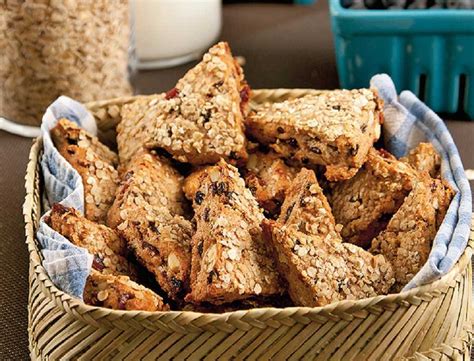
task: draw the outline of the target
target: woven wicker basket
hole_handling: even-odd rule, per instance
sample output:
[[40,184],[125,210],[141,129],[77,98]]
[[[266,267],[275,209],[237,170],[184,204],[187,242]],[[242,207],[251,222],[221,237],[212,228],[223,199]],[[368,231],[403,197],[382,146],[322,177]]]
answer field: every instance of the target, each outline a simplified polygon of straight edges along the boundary
[[[42,148],[42,141],[39,137],[32,146],[26,177],[26,197],[24,208],[26,227],[26,240],[30,254],[29,327],[29,345],[32,359],[155,359],[282,359],[356,360],[385,359],[468,359],[472,335],[470,318],[472,311],[472,276],[471,261],[474,233],[464,254],[451,272],[436,282],[403,293],[355,301],[344,301],[317,308],[296,307],[283,309],[267,308],[232,312],[224,314],[206,314],[190,312],[161,312],[121,311],[89,306],[61,291],[53,285],[41,264],[42,257],[34,236],[41,212],[40,205],[41,184],[38,159]],[[120,107],[136,98],[131,97],[91,103],[87,105],[96,118],[99,128],[104,132],[112,131],[120,118]],[[278,90],[255,90],[252,102],[281,100],[306,94],[308,90]]]

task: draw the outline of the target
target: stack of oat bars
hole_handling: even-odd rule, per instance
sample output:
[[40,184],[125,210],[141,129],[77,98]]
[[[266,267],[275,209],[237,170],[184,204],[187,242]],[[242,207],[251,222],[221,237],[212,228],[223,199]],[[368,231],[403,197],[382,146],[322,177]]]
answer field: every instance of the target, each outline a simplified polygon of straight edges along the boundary
[[58,151],[80,173],[84,185],[85,213],[55,204],[46,222],[76,245],[86,248],[95,257],[84,293],[85,303],[116,309],[156,311],[173,309],[206,312],[219,312],[256,307],[321,306],[337,301],[358,299],[400,291],[427,260],[431,245],[454,193],[440,177],[440,158],[431,144],[422,143],[405,158],[399,159],[373,145],[379,139],[383,117],[383,105],[376,92],[369,89],[323,91],[277,103],[249,105],[250,91],[240,67],[234,59],[227,43],[218,43],[167,93],[140,98],[122,108],[122,119],[117,128],[118,155],[69,120],[61,119],[51,133]]

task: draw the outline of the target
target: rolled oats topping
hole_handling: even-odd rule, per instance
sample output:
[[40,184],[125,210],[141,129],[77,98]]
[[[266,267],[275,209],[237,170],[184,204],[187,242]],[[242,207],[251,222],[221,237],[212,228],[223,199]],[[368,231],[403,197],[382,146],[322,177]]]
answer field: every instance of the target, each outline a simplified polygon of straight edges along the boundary
[[214,304],[220,304],[258,296],[268,296],[278,294],[283,291],[273,261],[271,250],[263,238],[260,225],[264,217],[256,201],[249,190],[245,186],[244,180],[240,177],[237,169],[222,160],[216,165],[208,168],[200,173],[199,180],[200,185],[194,196],[193,206],[195,211],[196,231],[193,237],[191,284],[191,293],[187,295],[186,300],[194,303],[207,302]]
[[353,178],[335,184],[329,199],[336,222],[343,225],[341,234],[345,241],[358,245],[366,249],[370,248],[371,242],[387,225],[393,214],[397,211],[412,188],[414,180],[418,177],[418,173],[410,166],[398,160],[386,151],[379,151],[370,149],[366,163]]
[[383,121],[382,102],[374,90],[365,89],[357,90],[344,90],[322,91],[314,95],[308,95],[300,98],[288,100],[280,103],[265,103],[256,108],[246,120],[247,133],[259,142],[269,146],[275,151],[285,157],[297,160],[304,164],[326,165],[326,177],[331,180],[341,180],[351,178],[367,159],[367,154],[369,150],[380,135],[380,125]]
[[59,120],[57,124],[51,131],[52,139],[60,154],[75,168],[82,178],[84,189],[85,213],[85,218],[101,223],[105,223],[107,213],[114,199],[117,186],[119,180],[117,171],[114,167],[118,164],[118,159],[116,154],[103,144],[95,137],[89,134],[73,122],[63,118]]
[[227,43],[221,42],[212,47],[204,56],[202,61],[192,69],[187,72],[183,78],[179,80],[175,87],[165,94],[160,94],[123,107],[122,121],[117,128],[118,132],[117,139],[121,161],[125,163],[144,145],[150,148],[163,148],[178,161],[194,164],[216,163],[222,157],[234,162],[244,161],[246,156],[243,120],[247,112],[247,104],[249,96],[249,88],[244,79],[243,71],[233,58]]
[[277,255],[277,265],[281,275],[286,278],[290,296],[295,305],[307,307],[323,306],[330,303],[343,300],[355,300],[387,293],[394,281],[392,266],[382,255],[375,256],[357,246],[342,242],[341,238],[335,233],[312,235],[303,233],[290,226],[282,225],[277,222],[265,220],[263,224],[265,237],[272,245]]
[[409,164],[415,169],[420,172],[428,172],[432,178],[440,178],[441,159],[440,157],[431,143],[420,143],[417,147],[411,150],[407,156],[400,159],[400,160]]
[[134,253],[139,262],[149,270],[155,277],[160,286],[173,300],[188,291],[191,257],[190,241],[193,230],[191,222],[184,218],[186,203],[182,189],[183,177],[165,161],[152,152],[144,151],[135,155],[122,172],[122,180],[118,189],[116,198],[109,212],[108,219],[108,225],[117,229],[118,233],[126,240],[128,246]]
[[47,221],[51,228],[64,236],[72,243],[77,246],[85,248],[92,254],[93,258],[92,268],[104,274],[121,275],[125,275],[136,280],[136,268],[126,259],[127,253],[126,244],[115,231],[103,225],[95,223],[85,218],[74,209],[65,207],[60,204],[54,204],[49,217]]

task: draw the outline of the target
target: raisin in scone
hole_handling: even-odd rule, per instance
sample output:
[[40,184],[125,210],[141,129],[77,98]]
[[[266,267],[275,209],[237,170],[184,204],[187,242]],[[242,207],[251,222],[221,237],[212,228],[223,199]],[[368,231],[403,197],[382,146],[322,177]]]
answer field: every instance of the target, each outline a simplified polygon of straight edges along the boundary
[[411,150],[407,156],[400,159],[400,160],[409,164],[415,169],[420,172],[427,172],[433,178],[440,178],[441,158],[436,151],[434,147],[431,143],[420,143],[417,147]]
[[163,299],[158,295],[149,289],[132,281],[126,276],[105,275],[93,270],[89,276],[86,283],[83,298],[85,303],[90,305],[119,310],[160,311],[167,311],[170,309],[168,305],[164,303]]
[[195,211],[196,231],[192,239],[191,292],[186,296],[186,301],[195,303],[208,302],[214,304],[221,304],[259,296],[264,297],[282,293],[283,289],[276,271],[269,246],[263,239],[260,224],[264,217],[251,193],[245,186],[244,180],[240,177],[237,169],[221,160],[217,165],[208,168],[200,174],[198,181],[200,185],[193,198],[193,207]]
[[375,91],[367,89],[345,90],[324,91],[298,98],[284,101],[280,103],[266,103],[259,106],[246,118],[246,129],[249,136],[263,144],[270,146],[273,150],[285,157],[306,164],[322,165],[326,167],[325,175],[330,180],[342,180],[351,178],[366,161],[368,152],[380,135],[380,125],[383,121],[382,102]]
[[216,163],[221,157],[237,162],[246,160],[245,140],[243,120],[248,110],[249,88],[244,78],[242,69],[233,58],[228,43],[220,42],[214,46],[204,55],[203,60],[180,79],[174,88],[167,93],[145,98],[124,106],[122,112],[122,119],[117,128],[118,133],[117,138],[120,160],[124,164],[144,145],[150,148],[163,148],[178,161],[195,164]]
[[250,154],[246,165],[244,169],[244,177],[246,184],[256,199],[259,204],[266,212],[269,216],[273,217],[279,214],[281,205],[285,198],[285,194],[288,187],[298,171],[298,168],[290,167],[273,152],[266,153],[258,152]]
[[134,253],[138,261],[154,275],[159,285],[171,298],[176,299],[182,296],[188,291],[191,260],[191,248],[190,244],[193,227],[191,223],[181,215],[184,211],[184,196],[182,192],[182,178],[166,161],[152,154],[140,153],[123,169],[122,178],[115,201],[109,212],[108,219],[108,224],[112,227],[116,228],[118,233],[126,240],[128,246]]
[[424,177],[415,183],[412,190],[405,199],[402,205],[389,221],[387,226],[373,241],[370,251],[375,254],[382,254],[390,261],[394,268],[396,282],[393,289],[398,293],[406,283],[407,284],[426,262],[430,252],[433,240],[436,235],[439,225],[442,221],[454,193],[449,187],[439,180]]
[[136,280],[136,268],[126,259],[127,251],[125,242],[121,239],[115,231],[103,225],[95,223],[81,216],[75,209],[66,207],[60,204],[54,204],[50,214],[46,221],[50,227],[65,237],[72,243],[77,246],[87,249],[93,256],[93,268],[105,274],[126,275]]
[[418,178],[418,173],[410,166],[398,160],[386,151],[371,149],[366,163],[354,177],[346,181],[335,183],[329,200],[336,222],[343,225],[341,234],[345,241],[358,245],[366,249],[370,247],[372,239],[376,237],[386,226],[393,214],[397,211],[412,188],[414,180]]
[[60,153],[71,165],[78,172],[82,179],[84,188],[85,212],[85,217],[93,221],[101,223],[105,223],[108,210],[114,199],[118,181],[118,174],[115,168],[118,161],[117,155],[109,149],[95,137],[89,134],[73,122],[63,118],[59,120],[57,124],[51,131],[51,136],[55,145]]

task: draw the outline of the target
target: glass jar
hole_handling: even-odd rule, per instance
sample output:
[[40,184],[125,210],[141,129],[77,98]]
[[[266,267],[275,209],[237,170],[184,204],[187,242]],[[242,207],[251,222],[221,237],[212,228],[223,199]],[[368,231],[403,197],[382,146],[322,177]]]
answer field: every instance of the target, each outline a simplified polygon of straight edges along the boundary
[[127,95],[132,94],[127,71],[129,35],[129,9],[127,0],[7,0],[0,3],[0,98],[0,116],[25,124],[39,124],[46,107],[60,95],[66,95],[83,102]]

